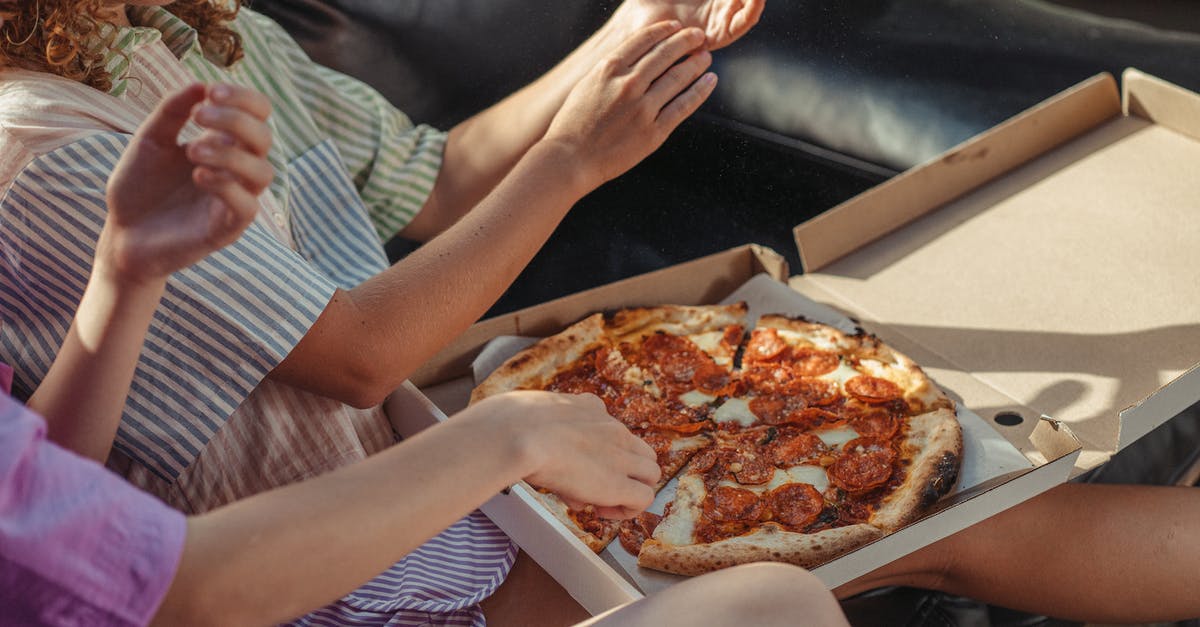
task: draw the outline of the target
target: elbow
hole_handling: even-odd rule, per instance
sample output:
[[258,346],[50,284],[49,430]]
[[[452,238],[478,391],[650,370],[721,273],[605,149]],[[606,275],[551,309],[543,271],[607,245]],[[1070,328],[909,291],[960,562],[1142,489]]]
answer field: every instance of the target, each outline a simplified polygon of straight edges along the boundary
[[394,381],[384,375],[385,370],[376,363],[366,363],[366,351],[356,351],[356,355],[352,356],[348,363],[342,365],[336,374],[329,379],[331,389],[327,396],[358,409],[367,409],[381,405],[384,401],[403,381]]

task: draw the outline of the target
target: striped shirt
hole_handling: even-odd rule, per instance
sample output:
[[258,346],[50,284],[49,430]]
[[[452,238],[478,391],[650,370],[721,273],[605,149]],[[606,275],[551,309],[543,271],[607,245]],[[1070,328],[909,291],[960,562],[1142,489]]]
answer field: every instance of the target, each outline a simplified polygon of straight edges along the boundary
[[[271,99],[273,144],[268,157],[277,175],[260,199],[261,213],[237,242],[172,276],[148,334],[109,464],[136,484],[185,512],[199,513],[261,491],[311,477],[378,452],[396,439],[381,407],[361,410],[265,378],[312,326],[336,289],[353,287],[388,266],[380,241],[407,224],[428,197],[439,168],[446,134],[411,122],[367,85],[312,63],[286,32],[266,18],[243,8],[233,25],[243,37],[245,59],[228,69],[213,61],[198,42],[196,32],[161,7],[129,7],[131,26],[114,30],[108,64],[114,80],[109,94],[48,74],[14,70],[0,71],[0,359],[16,366],[14,394],[27,398],[45,375],[66,333],[89,274],[94,246],[105,217],[104,184],[135,129],[165,94],[190,83],[221,81],[253,87]],[[399,620],[405,611],[418,612],[416,620],[480,622],[476,603],[501,582],[513,560],[514,548],[478,511],[327,612],[347,611],[347,621]],[[194,139],[201,130],[189,124],[180,140]]]

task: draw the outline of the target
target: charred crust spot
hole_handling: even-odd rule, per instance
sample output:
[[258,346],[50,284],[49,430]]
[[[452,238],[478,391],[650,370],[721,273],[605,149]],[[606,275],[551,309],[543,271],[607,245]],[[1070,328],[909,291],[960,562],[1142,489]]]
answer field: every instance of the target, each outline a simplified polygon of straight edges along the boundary
[[947,452],[940,457],[935,466],[930,480],[924,488],[921,497],[921,506],[925,508],[929,507],[950,491],[957,482],[959,470],[959,458],[955,453]]

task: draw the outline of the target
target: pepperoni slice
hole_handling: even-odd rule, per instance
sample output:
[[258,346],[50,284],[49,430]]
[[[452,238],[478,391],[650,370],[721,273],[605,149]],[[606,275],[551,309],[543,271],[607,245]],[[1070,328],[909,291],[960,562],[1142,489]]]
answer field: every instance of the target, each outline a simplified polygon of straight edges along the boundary
[[769,455],[774,464],[785,467],[797,465],[801,462],[827,453],[829,449],[820,438],[809,433],[796,433],[781,436],[770,446]]
[[718,486],[707,495],[702,504],[702,512],[709,520],[720,522],[755,521],[759,520],[764,510],[764,505],[757,494],[747,489],[724,486]]
[[624,377],[630,366],[620,353],[607,347],[603,347],[593,352],[593,363],[598,375],[612,385],[624,385]]
[[815,428],[827,423],[839,420],[839,416],[832,412],[816,407],[810,407],[794,411],[790,411],[783,418],[780,424],[790,424],[799,426],[805,428]]
[[898,420],[883,410],[877,410],[852,418],[849,422],[852,428],[861,436],[872,437],[887,440],[897,433],[899,425]]
[[747,404],[750,410],[758,419],[767,424],[778,424],[787,412],[787,402],[784,398],[777,396],[759,396],[751,399]]
[[728,472],[734,476],[738,483],[745,485],[758,485],[770,481],[776,471],[773,461],[767,456],[751,450],[741,449],[737,453],[727,467]]
[[768,494],[765,499],[774,519],[786,525],[796,528],[805,527],[815,521],[824,508],[824,500],[820,493],[810,484],[790,484],[779,487]]
[[875,438],[861,437],[850,441],[843,445],[841,455],[828,467],[827,472],[831,481],[840,488],[848,492],[861,492],[882,485],[892,476],[893,464],[897,454],[888,441]]
[[741,343],[745,334],[744,329],[741,325],[734,324],[726,327],[722,339],[722,343],[727,350],[734,351]]
[[599,517],[594,506],[589,504],[580,510],[569,510],[569,513],[582,530],[597,536],[604,536],[608,530],[617,525],[617,521],[607,519]]
[[768,361],[778,358],[788,347],[785,341],[779,337],[776,329],[770,328],[758,328],[753,331],[745,351],[745,357],[751,361]]
[[653,535],[655,529],[662,519],[659,515],[649,512],[642,512],[635,517],[622,522],[618,530],[618,535],[621,545],[632,555],[638,555],[645,540]]
[[804,399],[808,406],[828,406],[839,400],[840,396],[834,384],[824,380],[811,378],[797,379],[788,389],[791,393]]
[[859,399],[869,403],[884,403],[901,397],[903,392],[899,386],[892,382],[882,378],[866,375],[860,375],[846,381],[844,385],[846,391]]
[[723,456],[724,450],[714,447],[710,447],[702,450],[693,457],[689,464],[689,470],[699,473],[703,473],[709,471]]
[[730,371],[712,361],[699,363],[694,372],[692,378],[692,383],[699,391],[712,396],[721,396],[729,393],[733,378]]
[[637,390],[630,390],[620,396],[609,409],[610,413],[624,424],[632,428],[647,428],[653,421],[654,417],[661,413],[663,409],[659,401],[648,393]]
[[796,375],[814,377],[829,373],[837,369],[840,364],[840,356],[832,352],[809,348],[793,349],[792,358],[789,363],[789,367]]

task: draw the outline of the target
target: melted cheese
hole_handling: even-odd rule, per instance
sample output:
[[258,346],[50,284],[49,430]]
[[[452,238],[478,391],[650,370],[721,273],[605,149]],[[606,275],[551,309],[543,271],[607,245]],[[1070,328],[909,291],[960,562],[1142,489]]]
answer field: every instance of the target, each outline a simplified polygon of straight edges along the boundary
[[849,441],[858,438],[859,434],[852,429],[848,428],[839,428],[816,431],[812,432],[827,445],[832,448],[839,447]]
[[687,438],[679,438],[672,440],[669,450],[673,452],[687,450],[692,450],[701,448],[709,443],[709,438],[702,436],[694,436]]
[[820,379],[834,382],[841,386],[848,380],[863,374],[857,370],[844,360],[840,360],[838,368],[826,374],[820,375]]
[[737,422],[743,426],[751,426],[757,419],[755,415],[750,411],[747,400],[740,398],[730,398],[723,403],[716,411],[713,417],[715,421],[720,423],[729,422]]
[[662,397],[662,392],[655,382],[638,366],[630,366],[625,371],[623,377],[624,382],[631,386],[640,387],[646,392],[657,398]]
[[694,537],[695,521],[692,516],[699,510],[700,504],[698,500],[705,493],[702,481],[698,476],[684,476],[679,479],[676,495],[676,501],[669,516],[663,518],[656,528],[653,534],[654,538],[666,544],[681,545],[694,544]]
[[761,485],[742,485],[728,478],[721,481],[718,485],[737,488],[746,489],[759,494],[765,493],[787,484],[802,483],[813,485],[818,492],[824,492],[829,485],[829,481],[824,469],[818,466],[806,465],[800,465],[785,469],[776,469],[772,479]]
[[679,400],[690,407],[699,407],[716,400],[716,397],[704,393],[697,390],[693,390],[679,395]]

